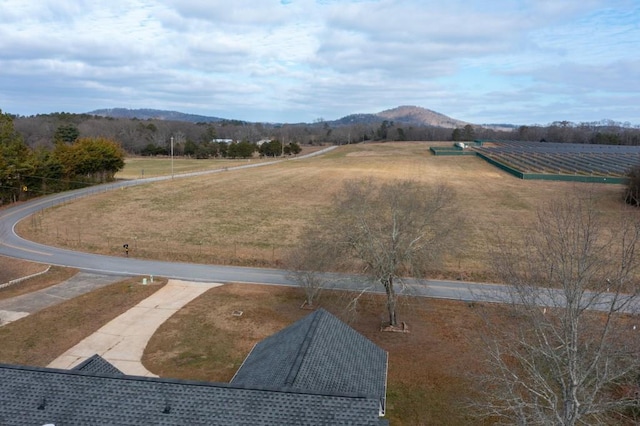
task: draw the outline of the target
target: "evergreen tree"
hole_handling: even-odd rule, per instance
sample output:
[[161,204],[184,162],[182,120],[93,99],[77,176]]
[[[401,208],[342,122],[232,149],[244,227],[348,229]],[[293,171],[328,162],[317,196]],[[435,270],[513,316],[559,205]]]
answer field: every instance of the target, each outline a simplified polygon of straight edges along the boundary
[[23,141],[22,137],[14,130],[13,119],[9,114],[3,114],[0,109],[0,204],[12,202],[25,198],[27,194],[28,188],[26,180],[32,173],[34,168],[34,164],[32,152]]
[[66,125],[62,125],[57,128],[54,137],[54,141],[56,142],[73,143],[78,139],[79,135],[79,131],[75,125],[71,124]]

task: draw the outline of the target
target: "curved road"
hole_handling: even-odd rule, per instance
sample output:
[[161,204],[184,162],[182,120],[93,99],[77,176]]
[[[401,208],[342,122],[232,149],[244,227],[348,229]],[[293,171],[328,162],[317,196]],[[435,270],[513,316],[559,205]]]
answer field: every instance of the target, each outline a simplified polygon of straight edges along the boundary
[[[231,267],[155,261],[91,254],[48,246],[25,240],[16,234],[15,227],[19,221],[33,214],[56,205],[71,202],[80,198],[125,187],[140,185],[174,178],[171,175],[151,178],[122,181],[45,196],[0,211],[0,255],[53,265],[73,267],[88,271],[108,274],[127,275],[154,275],[172,278],[196,281],[236,282],[293,285],[291,281],[285,278],[286,273],[282,271],[264,269]],[[250,164],[220,169],[202,171],[175,175],[176,179],[226,171],[266,166],[289,160],[278,160],[270,162]],[[320,151],[298,157],[292,160],[306,158],[324,153],[337,147],[330,147]]]
[[[23,219],[41,210],[60,204],[70,202],[82,197],[125,187],[172,179],[171,175],[159,177],[118,182],[56,194],[32,200],[0,211],[0,255],[47,264],[72,267],[91,272],[129,276],[141,275],[146,276],[152,275],[191,281],[227,283],[231,282],[291,286],[297,285],[287,277],[287,271],[272,269],[224,266],[146,260],[93,254],[63,249],[44,245],[23,239],[15,233],[15,225]],[[421,296],[469,301],[507,302],[511,300],[509,286],[495,284],[438,280],[407,280],[405,284],[405,293]],[[372,285],[364,276],[331,275],[333,287],[341,289],[360,290]],[[550,306],[562,305],[561,297],[556,290],[542,289],[545,295],[541,295],[541,305]],[[226,170],[235,170],[253,167],[259,167],[290,160],[281,160],[268,163],[260,163],[227,168]],[[222,169],[174,175],[177,178],[222,172]],[[336,147],[326,149],[300,158],[321,154]],[[602,302],[605,309],[609,298],[605,297]],[[377,286],[370,291],[378,291]]]
[[[287,277],[287,271],[272,269],[224,266],[146,260],[93,254],[75,251],[44,245],[23,239],[15,233],[15,225],[23,219],[44,209],[60,204],[74,201],[80,198],[126,186],[138,185],[150,181],[146,180],[125,181],[57,194],[36,199],[0,211],[0,255],[48,264],[72,267],[91,272],[129,276],[141,275],[145,276],[152,275],[184,280],[222,283],[233,282],[291,286],[296,284]],[[430,281],[424,282],[412,281],[409,286],[416,295],[467,300],[494,300],[496,293],[503,293],[504,286],[453,281]],[[366,278],[358,276],[341,276],[335,276],[338,287],[346,289],[358,289],[368,285]]]

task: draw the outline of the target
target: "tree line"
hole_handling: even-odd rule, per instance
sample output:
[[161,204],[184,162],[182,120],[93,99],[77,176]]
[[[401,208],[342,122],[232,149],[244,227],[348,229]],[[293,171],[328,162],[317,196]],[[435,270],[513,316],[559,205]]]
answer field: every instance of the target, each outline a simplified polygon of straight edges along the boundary
[[[262,157],[277,157],[283,155],[296,155],[300,153],[302,149],[296,142],[290,142],[285,145],[281,141],[274,139],[275,140],[261,141],[261,143],[245,141],[220,142],[212,141],[201,141],[197,143],[190,140],[186,141],[178,152],[186,157],[199,159],[208,158],[252,158],[256,152]],[[159,155],[166,154],[165,150],[158,147],[148,146],[152,153],[143,150],[142,155]]]
[[29,147],[52,146],[56,130],[63,126],[73,126],[78,132],[79,137],[101,137],[119,141],[126,153],[142,155],[166,155],[170,148],[170,139],[174,138],[174,154],[197,158],[225,156],[224,147],[213,141],[224,139],[240,142],[255,143],[264,139],[279,140],[286,146],[290,143],[302,145],[334,144],[338,145],[371,141],[462,141],[478,139],[498,139],[536,141],[545,140],[551,142],[640,145],[640,127],[609,120],[575,123],[567,121],[557,121],[545,125],[501,126],[480,126],[469,124],[455,129],[406,123],[400,121],[384,120],[345,124],[319,120],[313,123],[283,124],[261,123],[251,123],[235,120],[197,123],[156,119],[141,120],[133,118],[112,118],[83,114],[56,113],[23,117],[14,116],[15,127]]
[[[285,142],[278,139],[266,139],[252,142],[247,140],[235,141],[219,141],[215,127],[194,125],[196,129],[205,131],[194,141],[184,131],[174,129],[170,124],[175,124],[187,131],[191,123],[159,123],[103,119],[95,116],[60,113],[36,117],[25,121],[39,123],[40,127],[24,126],[25,120],[0,111],[0,205],[41,195],[113,180],[115,173],[123,168],[126,150],[119,138],[129,136],[147,143],[138,152],[134,149],[128,152],[143,155],[170,155],[170,148],[175,155],[196,158],[250,158],[257,154],[264,157],[276,157],[284,155],[296,155],[301,152],[301,146],[294,141]],[[86,124],[97,122],[113,123],[118,121],[135,125],[131,132],[115,131],[115,126],[93,127]],[[236,128],[243,123],[233,122],[228,125]],[[21,122],[23,126],[15,125]],[[31,137],[31,143],[26,142]]]
[[72,125],[60,126],[54,131],[52,144],[48,146],[31,147],[25,143],[23,136],[15,129],[13,116],[0,112],[0,205],[41,195],[80,187],[112,180],[116,172],[124,166],[125,152],[115,140],[103,137],[79,137],[79,132]]

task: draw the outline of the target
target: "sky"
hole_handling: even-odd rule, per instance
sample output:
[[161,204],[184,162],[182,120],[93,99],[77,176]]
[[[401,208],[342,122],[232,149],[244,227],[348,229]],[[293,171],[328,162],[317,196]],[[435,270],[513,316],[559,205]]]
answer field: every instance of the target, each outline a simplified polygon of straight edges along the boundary
[[22,115],[64,112],[82,113],[104,108],[153,108],[248,121],[294,123],[337,119],[353,113],[374,113],[403,105],[421,106],[470,123],[548,124],[554,121],[591,122],[607,119],[640,126],[640,0],[157,0],[0,0],[0,111]]

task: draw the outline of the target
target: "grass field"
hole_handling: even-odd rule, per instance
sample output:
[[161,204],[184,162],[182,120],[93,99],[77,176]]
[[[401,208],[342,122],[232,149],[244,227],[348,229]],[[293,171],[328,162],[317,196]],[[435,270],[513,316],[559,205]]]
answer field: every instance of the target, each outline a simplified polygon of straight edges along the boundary
[[0,256],[0,284],[8,283],[9,281],[31,275],[43,272],[47,269],[47,265],[40,264],[16,259],[11,259]]
[[[38,273],[39,275],[9,286],[0,289],[0,300],[6,299],[33,292],[61,282],[73,276],[77,271],[76,269],[53,266],[47,271],[47,265],[38,264],[9,258],[0,256],[0,270],[2,270],[1,276],[7,277],[7,279],[0,281],[1,284],[12,280],[29,276]],[[46,271],[46,273],[40,274]]]
[[532,220],[536,208],[552,196],[589,187],[599,197],[602,209],[620,209],[621,186],[519,180],[474,157],[435,157],[429,152],[427,143],[388,143],[344,146],[321,157],[296,161],[290,160],[271,166],[168,181],[119,190],[44,211],[19,225],[19,233],[40,242],[105,254],[122,255],[122,244],[129,243],[131,256],[205,263],[279,267],[285,250],[294,246],[301,227],[330,204],[333,195],[346,179],[369,177],[377,179],[410,179],[430,184],[445,182],[457,190],[467,222],[464,256],[449,261],[440,276],[455,277],[462,275],[471,279],[487,278],[487,249],[496,231],[509,232]]
[[[167,157],[132,157],[125,160],[125,168],[116,174],[116,179],[130,179],[170,175],[172,168],[171,159]],[[174,174],[186,173],[200,171],[221,169],[249,163],[256,163],[268,161],[263,159],[255,158],[249,160],[213,159],[189,159],[174,157],[173,164],[173,170]]]
[[[457,189],[468,224],[464,258],[450,260],[442,275],[482,279],[490,273],[485,265],[492,236],[496,231],[516,232],[534,217],[535,209],[552,196],[587,188],[597,196],[602,210],[620,210],[622,187],[614,185],[592,185],[519,180],[474,157],[432,157],[425,143],[397,143],[345,146],[322,157],[298,161],[286,161],[274,166],[170,181],[111,192],[48,210],[20,224],[19,232],[43,242],[109,254],[121,254],[121,244],[128,241],[133,256],[217,263],[277,265],[284,250],[294,245],[300,228],[315,214],[324,210],[345,179],[371,176],[377,179],[410,179],[427,183],[446,182]],[[345,317],[346,293],[325,292],[319,303],[389,352],[388,417],[393,425],[457,425],[478,424],[464,402],[473,396],[473,375],[482,369],[478,330],[481,322],[476,306],[461,302],[405,298],[399,310],[400,320],[409,323],[411,334],[379,333],[385,299],[375,295],[364,295],[357,317]],[[298,309],[304,297],[299,289],[238,285],[226,285],[206,292],[164,323],[147,346],[143,361],[148,369],[162,376],[227,382],[255,343],[305,315],[308,311]],[[138,287],[125,283],[77,300],[78,305],[61,305],[0,328],[0,361],[43,365],[80,337],[123,310],[143,296]],[[495,325],[507,320],[500,306],[485,306]],[[76,333],[77,321],[91,323]],[[86,316],[94,309],[102,314],[98,319]],[[231,316],[233,310],[243,310],[243,317]]]
[[[255,155],[250,159],[193,159],[178,157],[174,157],[173,162],[170,157],[130,157],[125,160],[125,168],[116,174],[116,179],[133,179],[147,177],[163,176],[170,175],[173,167],[173,173],[176,174],[200,171],[221,169],[251,163],[257,163],[273,161],[273,159],[262,159]],[[303,146],[300,155],[308,154],[323,148],[319,146]]]

